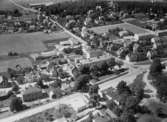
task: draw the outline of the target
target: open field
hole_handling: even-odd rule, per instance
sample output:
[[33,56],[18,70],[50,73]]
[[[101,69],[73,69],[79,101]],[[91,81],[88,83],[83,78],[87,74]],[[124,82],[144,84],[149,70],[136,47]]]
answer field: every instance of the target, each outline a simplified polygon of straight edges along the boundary
[[7,71],[8,68],[15,68],[15,66],[19,64],[20,65],[24,67],[27,67],[32,66],[32,63],[30,59],[26,58],[20,58],[16,59],[12,59],[8,60],[0,61],[0,72],[4,72]]
[[[58,3],[70,1],[78,1],[76,0],[12,0],[19,4],[25,5],[32,4],[42,4],[40,3],[44,4],[47,4]],[[4,10],[8,9],[9,10],[13,10],[17,8],[18,9],[18,7],[17,7],[9,0],[0,0],[0,10]],[[131,1],[135,2],[133,1],[138,2],[152,2],[152,0],[114,0],[120,2],[126,2],[128,1],[133,2]],[[166,0],[154,0],[157,2],[167,2]],[[107,1],[111,1],[113,0],[109,0]]]
[[0,56],[5,55],[7,55],[9,51],[14,51],[20,53],[30,53],[37,52],[46,51],[47,49],[43,42],[49,40],[59,39],[63,38],[67,38],[70,36],[64,32],[60,32],[48,34],[46,34],[42,32],[36,32],[34,33],[30,33],[24,34],[26,33],[18,34],[6,34],[0,35]]
[[[14,0],[21,3],[28,3],[32,4],[41,3],[46,3],[50,2],[57,3],[71,1],[78,1],[76,0]],[[131,1],[135,2],[133,1],[138,2],[152,2],[152,0],[114,0],[117,1],[121,1],[125,2],[128,1],[133,2]],[[154,1],[160,2],[164,2],[167,0],[156,0]],[[109,0],[107,1],[111,1],[113,0]],[[104,0],[100,0],[102,1]]]
[[12,2],[11,4],[10,0],[0,0],[0,10],[11,10],[18,9],[18,7],[16,7]]
[[129,31],[134,33],[135,34],[141,34],[149,32],[147,33],[151,32],[150,31],[146,29],[144,29],[140,27],[127,23],[122,23],[120,24],[110,25],[95,27],[94,27],[89,30],[92,30],[96,33],[100,34],[106,32],[110,29],[115,29],[113,28],[119,27],[124,29],[124,28]]

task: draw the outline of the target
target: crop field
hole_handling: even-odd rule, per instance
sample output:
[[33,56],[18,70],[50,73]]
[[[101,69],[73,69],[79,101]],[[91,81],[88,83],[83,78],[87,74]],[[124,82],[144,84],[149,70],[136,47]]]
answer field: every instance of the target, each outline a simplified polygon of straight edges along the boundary
[[104,26],[94,27],[89,30],[91,30],[95,32],[96,33],[100,34],[106,32],[110,29],[115,29],[113,28],[119,27],[123,29],[125,29],[129,31],[134,33],[135,34],[141,34],[146,33],[151,31],[148,30],[137,26],[127,23],[122,23],[120,24],[110,25]]
[[42,32],[29,33],[15,34],[4,34],[0,35],[0,56],[5,55],[7,55],[9,51],[14,51],[18,53],[32,53],[37,52],[46,51],[47,49],[43,42],[49,40],[55,40],[63,38],[67,38],[70,36],[64,32],[61,31],[56,33],[46,34]]

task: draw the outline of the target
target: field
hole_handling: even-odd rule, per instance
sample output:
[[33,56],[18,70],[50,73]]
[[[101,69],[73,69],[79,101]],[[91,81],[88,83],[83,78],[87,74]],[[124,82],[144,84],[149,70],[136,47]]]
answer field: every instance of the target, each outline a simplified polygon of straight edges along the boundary
[[0,61],[0,72],[4,72],[7,71],[8,68],[15,68],[15,66],[19,64],[20,65],[24,67],[27,67],[32,66],[31,60],[27,58],[19,58],[17,59],[12,59],[8,60]]
[[70,1],[77,1],[75,0],[14,0],[15,2],[23,5],[34,4],[42,4],[40,3],[44,4],[47,4],[58,3]]
[[17,7],[14,5],[12,5],[14,4],[9,1],[11,0],[0,0],[0,10],[11,10],[18,9],[18,7]]
[[144,29],[140,27],[127,23],[123,23],[119,24],[111,25],[104,26],[94,27],[89,30],[92,30],[96,33],[100,34],[106,32],[110,29],[115,29],[113,28],[119,27],[124,29],[124,28],[129,31],[134,33],[135,34],[141,34],[149,32],[147,33],[151,32],[150,31],[146,29]]
[[0,35],[0,56],[5,55],[7,55],[9,51],[14,51],[18,53],[30,53],[37,52],[46,51],[47,49],[43,42],[49,40],[55,40],[63,38],[67,38],[70,36],[64,32],[60,32],[48,34],[46,34],[42,32],[35,32],[37,33],[20,34],[6,34]]

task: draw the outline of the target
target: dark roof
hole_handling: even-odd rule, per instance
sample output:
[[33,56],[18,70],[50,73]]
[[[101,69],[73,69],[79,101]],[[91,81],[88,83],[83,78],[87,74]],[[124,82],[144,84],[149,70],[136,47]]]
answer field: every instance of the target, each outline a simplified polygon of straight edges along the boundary
[[96,50],[91,50],[90,53],[90,57],[98,57],[103,55],[104,53],[102,50],[98,49]]
[[37,87],[30,87],[24,91],[23,95],[34,94],[41,92],[43,91],[39,88]]
[[116,92],[114,88],[113,89],[112,87],[108,89],[103,91],[103,93],[104,93],[109,96],[113,99],[115,100],[119,100],[119,96],[117,92]]

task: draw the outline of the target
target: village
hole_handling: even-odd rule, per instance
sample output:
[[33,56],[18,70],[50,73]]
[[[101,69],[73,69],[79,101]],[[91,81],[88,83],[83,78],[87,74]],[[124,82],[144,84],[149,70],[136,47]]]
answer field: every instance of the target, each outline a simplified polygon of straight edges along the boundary
[[44,2],[33,0],[29,3],[18,0],[12,0],[11,4],[18,8],[13,11],[0,10],[0,122],[147,122],[151,121],[156,122],[167,122],[167,91],[166,74],[167,44],[167,9],[164,7],[166,3],[151,3],[149,2],[139,3],[107,1],[91,0],[66,1],[57,3],[52,0],[51,2],[45,1]]

